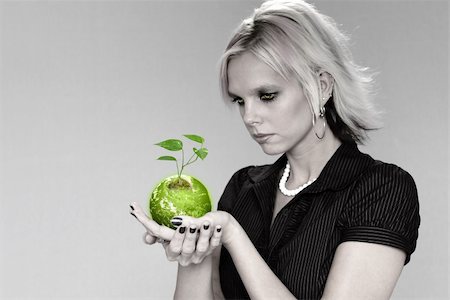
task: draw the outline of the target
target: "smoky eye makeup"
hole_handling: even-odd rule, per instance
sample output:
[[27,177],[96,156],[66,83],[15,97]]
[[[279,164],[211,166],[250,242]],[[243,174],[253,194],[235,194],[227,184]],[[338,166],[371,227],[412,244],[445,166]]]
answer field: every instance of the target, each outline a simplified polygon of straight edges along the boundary
[[[252,94],[258,97],[261,101],[266,102],[270,102],[274,100],[279,95],[279,91],[275,90],[274,86],[270,85],[269,87],[263,86],[257,88],[252,91]],[[245,101],[240,97],[230,92],[228,92],[229,97],[231,98],[231,102],[239,104],[239,105],[243,105]]]
[[233,97],[231,100],[232,103],[236,103],[240,105],[243,105],[243,101],[242,98],[238,97]]
[[259,98],[263,101],[273,101],[276,97],[278,94],[278,92],[263,92],[265,93],[260,93]]
[[[259,95],[259,99],[264,102],[269,102],[274,101],[276,97],[278,94],[278,92],[275,92],[271,93],[262,93]],[[243,99],[239,97],[233,97],[231,100],[232,103],[236,103],[240,105],[243,105],[244,103]]]

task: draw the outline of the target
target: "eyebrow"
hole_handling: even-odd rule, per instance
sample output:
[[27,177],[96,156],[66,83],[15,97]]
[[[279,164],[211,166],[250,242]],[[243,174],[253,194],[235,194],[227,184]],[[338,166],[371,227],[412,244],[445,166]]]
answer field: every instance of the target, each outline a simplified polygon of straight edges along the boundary
[[[257,94],[264,93],[280,89],[281,88],[277,85],[271,84],[263,84],[251,90],[251,94]],[[231,97],[240,97],[236,95],[228,90],[228,95]]]

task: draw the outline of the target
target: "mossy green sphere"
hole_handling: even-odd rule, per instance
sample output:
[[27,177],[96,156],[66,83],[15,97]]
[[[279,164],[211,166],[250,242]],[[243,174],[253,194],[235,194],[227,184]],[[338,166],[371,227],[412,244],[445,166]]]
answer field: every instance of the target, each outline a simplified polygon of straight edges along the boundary
[[172,228],[174,228],[170,221],[175,216],[180,216],[185,215],[198,218],[211,211],[212,203],[210,195],[206,187],[197,179],[189,175],[182,174],[180,180],[177,175],[170,176],[162,180],[154,189],[150,196],[149,205],[150,214],[153,220],[159,224]]

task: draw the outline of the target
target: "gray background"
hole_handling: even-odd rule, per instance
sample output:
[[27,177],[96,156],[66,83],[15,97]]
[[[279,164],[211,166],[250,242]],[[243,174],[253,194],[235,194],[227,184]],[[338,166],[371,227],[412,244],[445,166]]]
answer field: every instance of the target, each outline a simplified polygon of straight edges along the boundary
[[[208,185],[216,202],[231,175],[243,166],[273,162],[277,157],[267,156],[249,136],[236,110],[227,109],[220,99],[217,75],[217,62],[234,28],[260,1],[184,1],[174,2],[152,1],[1,1],[0,6],[0,245],[0,299],[168,299],[172,297],[177,264],[166,262],[161,246],[148,247],[141,242],[143,229],[129,214],[128,202],[137,201],[144,206],[155,183],[176,170],[173,163],[154,160],[167,152],[152,144],[168,138],[177,138],[186,133],[196,133],[204,136],[210,153],[206,160],[187,167],[186,173],[194,175]],[[317,7],[334,18],[352,36],[355,61],[379,71],[377,104],[385,111],[385,128],[371,135],[372,139],[362,150],[381,160],[396,163],[411,173],[416,181],[420,197],[422,221],[417,249],[402,274],[394,295],[394,299],[446,299],[448,295],[448,7],[447,1],[316,1]],[[194,145],[185,140],[189,150]]]

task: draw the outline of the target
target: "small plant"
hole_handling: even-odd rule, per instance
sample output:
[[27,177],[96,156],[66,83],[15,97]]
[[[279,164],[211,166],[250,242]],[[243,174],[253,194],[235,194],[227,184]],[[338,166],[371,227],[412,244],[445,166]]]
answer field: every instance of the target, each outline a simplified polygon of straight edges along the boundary
[[189,187],[189,183],[181,178],[182,173],[185,167],[195,162],[199,158],[204,160],[208,153],[208,149],[203,146],[204,142],[204,138],[198,135],[188,134],[182,135],[190,140],[191,140],[200,144],[200,148],[198,149],[194,147],[193,150],[194,153],[185,164],[183,145],[183,141],[176,139],[169,139],[156,144],[155,145],[159,146],[167,150],[172,151],[182,151],[181,164],[181,169],[179,166],[178,161],[175,157],[171,156],[160,156],[157,160],[176,161],[178,180],[170,187]]
[[149,210],[152,217],[157,223],[174,228],[170,220],[175,216],[187,215],[198,218],[211,211],[212,207],[212,201],[208,190],[204,184],[195,177],[182,173],[186,166],[195,162],[199,158],[203,160],[208,155],[208,150],[203,146],[204,142],[204,138],[193,134],[184,136],[189,139],[200,144],[200,148],[193,148],[193,154],[185,164],[183,142],[177,139],[171,139],[155,144],[170,151],[182,151],[181,164],[179,168],[178,160],[172,156],[160,156],[157,160],[175,161],[177,166],[177,174],[165,178],[160,181],[153,190],[150,196],[149,203]]

